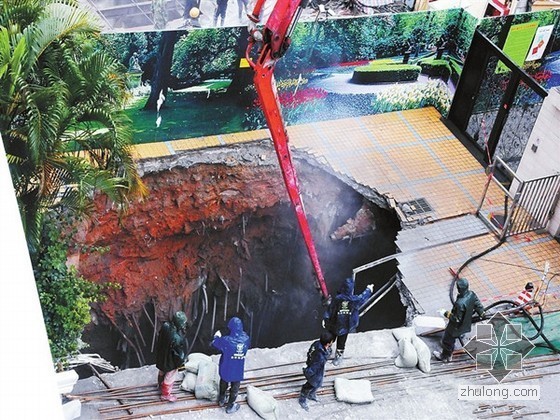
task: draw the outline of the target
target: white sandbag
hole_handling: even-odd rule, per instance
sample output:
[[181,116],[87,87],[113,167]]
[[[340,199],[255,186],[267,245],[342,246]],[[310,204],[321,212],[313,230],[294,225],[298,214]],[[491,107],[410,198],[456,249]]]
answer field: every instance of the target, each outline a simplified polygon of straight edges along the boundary
[[187,371],[181,384],[180,387],[182,389],[189,392],[195,392],[195,389],[197,380],[197,376],[195,373],[189,372]]
[[418,360],[418,364],[417,365],[420,370],[425,373],[429,373],[431,370],[431,366],[430,362],[431,358],[431,353],[429,348],[425,342],[420,338],[416,336],[412,336],[412,343],[416,351]]
[[370,381],[365,379],[355,379],[353,380],[337,377],[334,382],[335,393],[337,400],[350,403],[371,403],[373,400]]
[[399,355],[394,362],[397,367],[405,368],[409,368],[417,366],[418,360],[416,350],[411,341],[411,339],[403,338],[398,342],[399,350]]
[[400,327],[402,328],[397,328],[392,330],[393,335],[398,342],[402,339],[405,338],[412,339],[412,337],[416,335],[413,328],[411,327]]
[[262,418],[266,420],[279,420],[280,418],[278,402],[269,394],[251,385],[247,385],[247,401],[249,406]]
[[196,375],[198,373],[199,365],[201,361],[201,359],[196,359],[194,360],[188,361],[184,364],[186,372],[188,372],[192,373]]
[[187,361],[198,360],[208,361],[212,361],[212,357],[203,353],[198,353],[194,352],[196,353],[190,353],[187,357]]
[[191,372],[196,374],[198,373],[199,365],[201,361],[211,362],[212,358],[209,356],[205,354],[201,353],[190,353],[187,358],[187,362],[185,363],[185,367],[186,371]]
[[64,420],[73,420],[80,417],[81,415],[81,403],[78,399],[74,399],[62,405],[62,409]]
[[213,362],[201,361],[199,367],[195,388],[195,395],[197,399],[207,399],[213,401],[217,401],[219,389],[219,379],[218,366]]

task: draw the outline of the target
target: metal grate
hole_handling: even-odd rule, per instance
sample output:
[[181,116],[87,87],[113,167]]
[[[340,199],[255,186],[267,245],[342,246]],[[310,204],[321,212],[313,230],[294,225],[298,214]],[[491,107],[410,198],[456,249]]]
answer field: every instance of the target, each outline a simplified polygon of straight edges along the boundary
[[401,204],[401,208],[406,215],[410,216],[432,212],[434,211],[425,198],[420,198],[418,199],[412,200]]

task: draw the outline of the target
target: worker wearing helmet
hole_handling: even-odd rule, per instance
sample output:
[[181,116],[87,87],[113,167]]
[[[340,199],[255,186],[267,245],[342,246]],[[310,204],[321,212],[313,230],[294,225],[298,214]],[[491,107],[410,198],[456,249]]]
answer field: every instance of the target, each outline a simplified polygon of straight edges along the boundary
[[156,366],[159,370],[158,377],[158,386],[160,387],[161,399],[170,402],[174,402],[178,399],[171,393],[178,368],[184,365],[186,354],[184,334],[188,324],[186,314],[181,311],[177,311],[174,315],[171,322],[167,321],[163,324],[159,332],[156,349]]
[[[243,329],[243,322],[237,317],[232,317],[228,323],[229,334],[223,337],[219,329],[215,334],[211,345],[217,349],[222,353],[219,362],[219,372],[220,378],[218,402],[220,406],[226,406],[226,413],[230,414],[238,410],[240,406],[235,402],[239,392],[240,383],[244,378],[244,369],[245,357],[250,344],[250,340],[249,336]],[[228,400],[226,405],[226,392],[231,383],[231,386]]]
[[479,316],[483,317],[484,313],[484,308],[475,292],[469,290],[469,284],[466,278],[458,278],[457,284],[458,295],[451,311],[445,311],[442,315],[450,320],[446,327],[442,341],[442,352],[434,351],[433,354],[436,359],[442,361],[447,362],[451,361],[456,339],[460,337],[471,330],[473,310],[477,312]]

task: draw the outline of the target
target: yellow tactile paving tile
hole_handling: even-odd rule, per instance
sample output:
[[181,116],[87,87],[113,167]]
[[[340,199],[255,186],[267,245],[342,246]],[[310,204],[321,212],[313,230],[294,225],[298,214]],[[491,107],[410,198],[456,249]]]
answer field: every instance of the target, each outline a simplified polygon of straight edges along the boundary
[[405,125],[403,121],[396,121],[388,123],[379,123],[374,120],[369,120],[364,123],[365,127],[369,130],[371,136],[376,143],[377,144],[383,146],[396,146],[400,144],[410,144],[418,141],[413,132]]
[[527,244],[523,248],[523,252],[527,260],[536,272],[542,272],[547,261],[549,265],[549,271],[552,275],[556,274],[556,278],[560,277],[560,247],[557,242],[552,241],[548,241],[543,243]]
[[526,263],[511,249],[498,249],[496,252],[480,258],[475,262],[477,270],[490,281],[493,287],[497,289],[497,293],[492,298],[504,297],[511,294],[515,294],[522,290],[528,279],[535,278],[534,272],[530,270]]
[[189,150],[211,147],[215,147],[221,144],[217,136],[208,136],[204,137],[189,139],[170,141],[169,143],[175,152]]
[[452,134],[448,128],[439,121],[435,121],[426,114],[413,114],[401,113],[403,117],[418,136],[425,140],[429,140],[439,138],[443,138],[452,136]]
[[161,142],[159,143],[150,143],[134,145],[132,148],[132,154],[135,159],[153,158],[166,156],[171,154],[168,148],[165,143]]
[[440,176],[444,174],[444,171],[439,164],[422,145],[415,145],[413,146],[405,146],[391,149],[386,151],[386,153],[392,161],[396,163],[401,173],[410,181],[415,181],[421,179],[432,178]]
[[425,198],[434,210],[438,219],[445,217],[472,212],[476,208],[474,203],[464,193],[452,179],[441,179],[415,185],[415,189],[419,194],[419,198]]
[[[479,173],[464,175],[457,175],[456,180],[460,183],[462,187],[478,205],[482,197],[484,191],[484,187],[487,181],[487,177],[479,166]],[[492,202],[499,202],[504,198],[500,199],[503,195],[496,185],[492,184],[488,191],[488,196]]]
[[461,143],[457,141],[457,138],[452,140],[444,140],[433,143],[427,145],[444,165],[447,170],[453,173],[461,173],[475,169],[481,169],[479,164],[476,160]]
[[390,186],[400,182],[403,178],[391,166],[377,156],[369,155],[365,157],[366,165],[362,165],[354,176],[357,181],[364,185],[373,186],[377,188],[384,186],[390,187]]

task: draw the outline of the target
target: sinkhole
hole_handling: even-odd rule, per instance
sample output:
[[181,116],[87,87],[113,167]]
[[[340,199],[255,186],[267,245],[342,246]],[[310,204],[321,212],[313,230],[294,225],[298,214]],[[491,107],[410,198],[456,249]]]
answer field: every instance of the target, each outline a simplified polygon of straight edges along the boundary
[[[101,283],[118,283],[120,287],[110,289],[108,299],[94,307],[93,321],[84,332],[83,340],[91,346],[85,352],[97,353],[121,368],[154,363],[154,339],[161,323],[177,310],[184,310],[192,324],[186,334],[190,351],[212,352],[209,343],[215,330],[224,328],[231,316],[240,316],[251,339],[252,348],[277,347],[290,342],[316,339],[320,335],[323,307],[310,260],[293,210],[289,202],[274,150],[267,143],[253,143],[248,145],[186,153],[178,156],[140,161],[139,168],[150,193],[146,201],[131,203],[129,214],[120,218],[103,197],[96,198],[96,215],[81,227],[78,239],[90,249],[103,249],[103,252],[84,252],[72,257],[85,277]],[[344,279],[351,275],[354,268],[395,253],[395,238],[400,227],[395,212],[383,208],[383,199],[371,191],[367,199],[347,180],[341,180],[308,156],[294,154],[302,198],[329,291],[333,296]],[[396,327],[404,324],[406,311],[396,287],[390,292],[361,319],[358,331]],[[370,282],[377,289],[391,279],[397,269],[394,260],[357,274],[355,292],[360,293]]]

